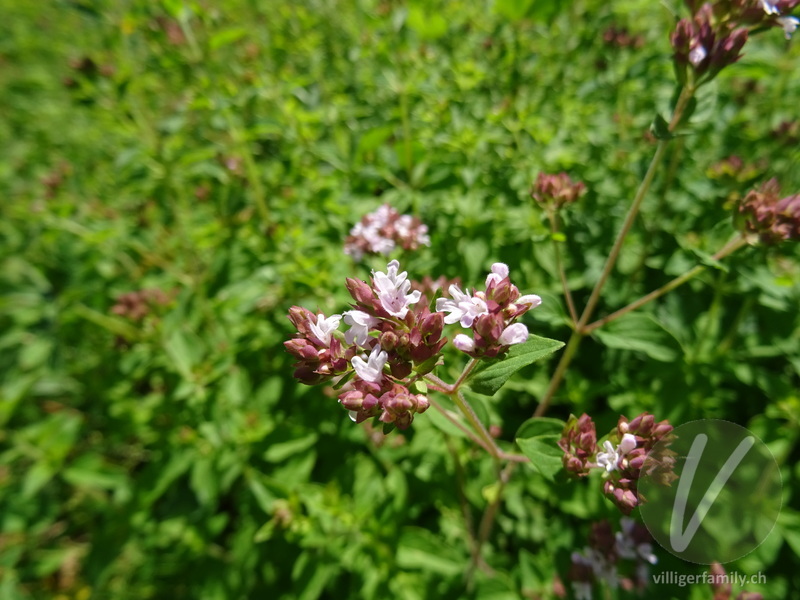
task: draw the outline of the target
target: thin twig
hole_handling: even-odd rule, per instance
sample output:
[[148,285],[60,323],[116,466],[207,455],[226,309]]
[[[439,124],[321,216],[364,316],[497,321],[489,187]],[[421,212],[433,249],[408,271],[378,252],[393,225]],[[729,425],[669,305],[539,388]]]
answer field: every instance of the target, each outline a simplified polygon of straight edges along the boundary
[[554,252],[557,270],[562,284],[563,292],[570,316],[574,327],[578,322],[578,316],[563,265],[557,233],[559,233],[558,218],[558,213],[551,209],[548,213],[551,226],[551,238],[553,242]]
[[446,409],[433,399],[429,398],[429,403],[437,410],[451,423],[455,426],[474,442],[491,454],[493,453],[491,447],[484,442],[481,438],[461,423],[458,420],[454,414]]
[[[607,316],[594,322],[583,329],[584,334],[587,334],[654,300],[685,283],[707,269],[707,265],[697,265],[685,273],[677,277],[661,287]],[[713,257],[714,260],[719,260],[741,248],[748,243],[743,237],[738,237],[729,242],[719,251]]]

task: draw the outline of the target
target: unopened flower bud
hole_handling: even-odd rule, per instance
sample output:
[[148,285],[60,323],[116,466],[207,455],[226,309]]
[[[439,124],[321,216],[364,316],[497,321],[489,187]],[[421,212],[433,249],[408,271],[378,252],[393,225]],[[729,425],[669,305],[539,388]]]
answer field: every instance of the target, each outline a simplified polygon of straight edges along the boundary
[[457,334],[453,340],[453,345],[459,350],[463,352],[468,353],[475,351],[475,343],[472,337],[465,334]]
[[361,280],[352,278],[346,278],[346,286],[350,294],[359,305],[366,306],[372,306],[375,296],[371,287],[365,282]]
[[397,345],[398,341],[398,336],[392,331],[386,331],[381,334],[380,339],[380,344],[381,348],[389,352],[393,351]]

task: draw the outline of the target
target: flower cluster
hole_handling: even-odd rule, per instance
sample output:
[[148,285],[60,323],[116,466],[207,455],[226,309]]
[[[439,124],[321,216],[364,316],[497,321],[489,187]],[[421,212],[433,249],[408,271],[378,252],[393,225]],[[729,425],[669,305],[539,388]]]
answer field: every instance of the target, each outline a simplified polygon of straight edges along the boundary
[[604,479],[603,491],[626,516],[645,499],[639,496],[637,482],[643,472],[657,484],[668,485],[678,476],[674,474],[675,455],[663,444],[654,450],[658,442],[668,442],[672,427],[667,420],[656,423],[652,415],[644,413],[630,421],[621,416],[616,428],[599,447],[596,441],[596,428],[590,417],[585,414],[578,418],[571,416],[564,429],[558,445],[564,452],[563,462],[566,471],[581,478],[595,468],[602,470]]
[[644,45],[644,39],[642,35],[633,35],[624,27],[619,27],[613,26],[606,29],[603,33],[603,40],[606,45],[619,48],[630,47],[638,49]]
[[[355,302],[352,310],[328,317],[323,314],[316,315],[301,307],[292,307],[288,315],[298,332],[298,336],[283,343],[287,350],[300,360],[295,365],[295,377],[307,384],[321,383],[336,378],[341,383],[339,401],[350,413],[352,419],[358,423],[375,416],[382,422],[404,429],[410,425],[415,414],[423,413],[429,406],[427,398],[421,393],[414,380],[406,381],[413,372],[420,376],[431,370],[446,339],[441,336],[444,322],[442,313],[433,313],[425,306],[411,307],[419,302],[422,293],[410,290],[411,285],[406,272],[399,272],[399,263],[391,260],[385,272],[373,272],[371,285],[356,279],[347,279],[347,287]],[[350,327],[345,333],[337,331],[341,321]]]
[[436,304],[436,312],[447,312],[443,322],[450,324],[458,322],[461,326],[472,330],[472,335],[458,334],[452,342],[458,349],[473,357],[495,357],[503,353],[512,345],[524,342],[528,339],[529,332],[526,326],[515,321],[531,309],[541,304],[541,298],[536,295],[521,295],[517,287],[510,282],[508,266],[502,263],[495,263],[485,281],[485,291],[475,291],[471,294],[463,292],[458,285],[453,284],[449,288],[450,298],[438,298]]
[[416,218],[409,215],[400,215],[397,210],[385,203],[375,211],[366,215],[351,229],[350,234],[345,241],[344,252],[359,261],[366,254],[382,254],[387,255],[398,246],[406,250],[415,250],[422,246],[429,246],[428,228]]
[[539,173],[531,189],[531,197],[539,203],[557,210],[566,204],[573,203],[585,193],[586,189],[585,184],[581,182],[573,182],[567,174],[563,172],[558,174],[553,174]]
[[738,183],[749,182],[758,177],[764,171],[765,166],[762,162],[752,163],[745,163],[743,159],[736,155],[732,155],[715,163],[709,167],[706,174],[710,179],[721,180],[734,184]]
[[[405,429],[410,425],[415,415],[424,412],[429,405],[421,378],[435,368],[447,339],[442,336],[444,324],[459,322],[465,327],[472,327],[474,338],[461,334],[454,341],[455,346],[473,356],[495,357],[513,344],[524,342],[528,336],[527,327],[514,321],[541,301],[537,295],[521,296],[519,290],[508,280],[508,266],[496,262],[486,280],[486,291],[466,295],[455,282],[449,285],[450,298],[437,298],[435,313],[430,310],[421,289],[412,289],[412,283],[394,259],[388,264],[385,272],[372,272],[371,283],[349,278],[345,282],[354,302],[351,310],[329,316],[296,306],[290,308],[288,316],[298,334],[283,345],[296,359],[294,376],[305,384],[335,383],[340,404],[349,411],[352,419],[359,423],[374,417],[385,424]],[[429,280],[425,288],[432,295],[444,281]],[[345,332],[338,331],[342,322],[349,327]]]
[[[732,586],[730,577],[720,563],[716,562],[711,564],[709,571],[709,578],[713,594],[713,600],[730,600],[732,593]],[[763,600],[762,594],[755,592],[748,592],[743,590],[736,596],[736,600]]]
[[623,517],[620,523],[620,531],[613,532],[609,521],[594,522],[589,537],[589,544],[581,551],[572,552],[571,559],[570,577],[575,599],[592,600],[594,583],[603,582],[610,588],[615,589],[621,587],[627,590],[643,590],[649,583],[649,566],[657,563],[657,558],[653,553],[650,534],[645,527],[629,518]]
[[113,314],[135,321],[140,321],[149,315],[153,310],[159,306],[166,306],[173,300],[174,293],[167,293],[160,289],[155,288],[151,289],[146,289],[130,292],[120,295],[111,310]]
[[579,419],[572,414],[563,431],[561,440],[557,443],[564,453],[562,460],[565,470],[579,477],[586,476],[594,465],[593,460],[597,447],[597,442],[595,425],[589,416],[585,412]]
[[741,51],[751,31],[767,27],[782,27],[787,40],[798,26],[798,19],[787,14],[799,4],[800,0],[731,0],[701,3],[695,0],[687,0],[686,4],[692,12],[692,18],[680,19],[671,37],[676,67],[680,82],[687,79],[687,69],[691,68],[697,78],[705,76],[710,80],[723,68],[736,62],[741,56]]
[[800,194],[780,198],[780,184],[773,178],[766,182],[757,190],[750,191],[740,203],[738,209],[739,216],[742,223],[742,227],[746,232],[758,234],[760,240],[766,244],[776,244],[783,241],[800,239]]

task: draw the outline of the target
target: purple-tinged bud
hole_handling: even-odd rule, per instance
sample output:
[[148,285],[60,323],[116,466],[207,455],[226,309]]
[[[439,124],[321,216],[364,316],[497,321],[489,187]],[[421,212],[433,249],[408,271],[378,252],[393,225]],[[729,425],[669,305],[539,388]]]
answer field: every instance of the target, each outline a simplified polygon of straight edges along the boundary
[[370,411],[376,407],[379,403],[379,398],[371,393],[367,393],[364,397],[362,403],[362,407],[364,411]]
[[312,360],[317,358],[317,350],[308,340],[301,338],[294,338],[284,342],[285,349],[294,356],[301,359],[308,360]]
[[539,173],[531,191],[531,197],[541,204],[550,205],[557,209],[566,204],[575,202],[585,191],[585,185],[581,182],[573,182],[567,174],[562,172],[561,174],[554,175],[543,173]]
[[748,33],[747,29],[739,28],[723,39],[719,45],[714,50],[711,59],[711,64],[716,71],[736,62],[741,58],[741,51],[748,38]]
[[316,315],[307,309],[297,306],[292,306],[289,310],[288,317],[292,323],[301,335],[306,336],[312,335],[309,325],[310,322],[316,322]]
[[392,376],[398,379],[405,379],[410,374],[413,369],[413,365],[408,362],[404,361],[402,362],[394,362],[390,363],[390,369]]
[[364,307],[369,307],[373,306],[375,296],[371,287],[365,282],[361,280],[352,278],[346,278],[346,286],[350,294],[358,304]]
[[723,566],[717,562],[711,564],[709,571],[709,577],[711,586],[714,596],[713,595],[714,600],[729,600],[732,592],[732,585]]
[[411,424],[413,420],[413,415],[409,412],[398,415],[399,416],[395,417],[394,422],[398,429],[404,430],[408,428]]
[[416,397],[416,407],[415,411],[417,414],[421,414],[425,412],[430,406],[429,401],[425,395],[419,394]]
[[688,57],[691,46],[691,42],[694,35],[694,27],[691,20],[684,18],[677,23],[675,30],[672,34],[670,39],[672,47],[675,51],[675,60],[684,64],[688,63]]
[[459,350],[463,352],[468,353],[474,352],[475,348],[475,344],[474,339],[465,334],[459,334],[454,337],[453,341],[453,345]]
[[340,395],[339,400],[342,405],[349,410],[357,411],[362,409],[364,398],[364,394],[357,390],[350,390]]
[[516,290],[516,287],[512,285],[509,279],[505,278],[496,283],[493,281],[489,289],[487,289],[487,297],[494,301],[499,305],[504,305],[511,301],[512,293],[512,288]]
[[635,493],[629,489],[618,488],[614,489],[612,499],[623,514],[628,515],[632,512],[632,510],[638,506],[639,501]]
[[442,333],[444,325],[444,314],[440,312],[435,312],[428,315],[422,319],[419,325],[419,328],[421,332],[426,339],[438,340]]
[[394,350],[397,345],[398,341],[398,336],[392,331],[386,331],[381,334],[380,339],[380,346],[384,351],[390,352]]
[[306,385],[314,385],[321,382],[325,379],[321,374],[317,373],[308,365],[300,365],[295,370],[293,374],[294,377]]
[[503,332],[504,328],[504,320],[500,314],[495,313],[493,314],[486,314],[482,315],[474,322],[473,326],[476,332],[489,344],[495,344]]

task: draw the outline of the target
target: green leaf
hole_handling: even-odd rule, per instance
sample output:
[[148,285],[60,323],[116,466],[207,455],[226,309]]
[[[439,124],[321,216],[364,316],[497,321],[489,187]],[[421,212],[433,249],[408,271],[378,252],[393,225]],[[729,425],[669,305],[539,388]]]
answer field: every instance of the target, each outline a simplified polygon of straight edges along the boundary
[[608,347],[642,352],[654,360],[665,362],[673,362],[680,356],[681,352],[680,346],[674,336],[670,333],[650,315],[633,313],[626,315],[604,327],[595,331],[594,334],[602,343]]
[[651,126],[651,132],[658,140],[667,140],[671,139],[675,136],[670,132],[668,122],[659,114],[656,115]]
[[557,446],[566,422],[552,418],[537,417],[527,420],[519,429],[516,436],[516,441],[522,451],[531,461],[531,465],[543,476],[552,482],[556,475],[562,471],[563,465],[562,461],[563,451]]
[[433,11],[433,9],[417,5],[411,5],[409,9],[407,22],[409,27],[415,31],[421,38],[433,40],[437,39],[445,35],[448,30],[448,22],[443,16]]
[[452,577],[463,572],[465,558],[459,551],[454,548],[443,545],[442,540],[429,531],[421,528],[409,527],[404,530],[400,540],[396,558],[397,565],[403,569],[419,569],[448,577]]
[[317,441],[318,437],[316,433],[312,432],[307,435],[300,438],[292,439],[284,442],[280,442],[271,444],[264,454],[264,459],[268,462],[279,463],[283,462],[291,457],[302,453],[313,446]]
[[557,340],[531,335],[525,343],[512,346],[505,357],[498,359],[489,359],[482,362],[474,369],[467,379],[467,383],[474,392],[489,396],[494,395],[515,372],[539,360],[548,356],[565,345]]

